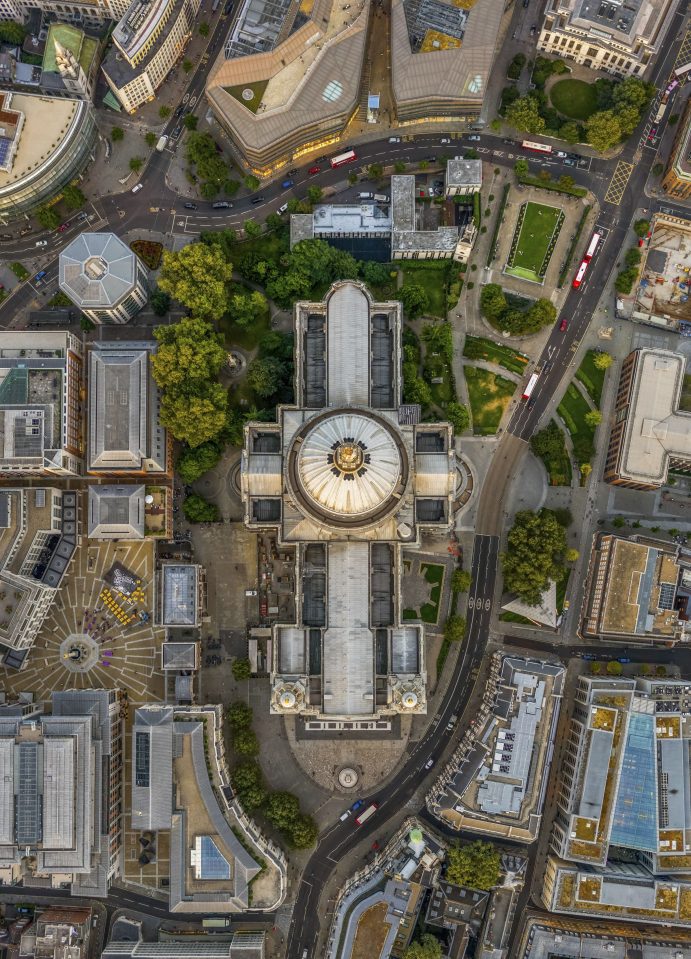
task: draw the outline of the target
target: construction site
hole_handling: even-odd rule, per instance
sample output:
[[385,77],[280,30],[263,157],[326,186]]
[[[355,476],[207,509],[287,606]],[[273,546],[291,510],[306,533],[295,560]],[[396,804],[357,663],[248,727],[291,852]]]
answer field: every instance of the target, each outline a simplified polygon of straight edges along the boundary
[[691,223],[683,219],[665,214],[659,214],[654,217],[649,238],[641,241],[643,256],[639,281],[635,294],[635,304],[632,319],[666,328],[691,337],[691,303],[689,296],[691,285]]

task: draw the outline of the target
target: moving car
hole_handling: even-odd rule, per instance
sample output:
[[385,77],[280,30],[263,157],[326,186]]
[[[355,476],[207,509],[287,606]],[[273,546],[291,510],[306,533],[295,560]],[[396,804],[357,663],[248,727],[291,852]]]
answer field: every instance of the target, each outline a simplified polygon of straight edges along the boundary
[[63,233],[68,229],[69,225],[69,223],[63,223],[57,228],[57,232],[59,233]]
[[39,240],[35,242],[35,246],[38,247],[45,247],[48,245],[47,240]]
[[450,138],[442,138],[440,141],[440,143],[444,145],[452,143]]
[[455,726],[458,718],[457,715],[453,714],[450,718],[446,728],[448,729],[446,730],[452,730]]
[[349,809],[340,815],[339,819],[341,822],[345,821],[352,813],[353,809]]
[[568,324],[566,318],[563,318],[560,323],[560,324],[559,328],[560,332],[565,332],[567,328]]
[[251,202],[253,205],[257,205],[264,202],[265,198],[263,195],[262,195],[251,198]]
[[137,193],[139,191],[143,188],[143,184],[139,183],[133,187],[131,192],[133,193]]
[[282,182],[281,187],[284,189],[288,189],[290,188],[294,185],[294,181],[291,179],[287,179]]
[[44,270],[36,274],[35,279],[36,282],[40,282],[46,275],[46,271]]
[[434,757],[430,757],[425,764],[424,768],[428,770],[429,769],[433,766],[435,761]]
[[470,135],[468,138],[470,141],[479,142],[482,138],[478,135]]
[[321,168],[319,166],[315,165],[311,167],[307,171],[309,175],[315,175],[321,172]]
[[278,215],[282,215],[286,213],[288,209],[288,205],[289,204],[285,203],[284,204],[280,206],[277,210]]
[[359,799],[354,802],[351,807],[351,811],[356,811],[360,809],[364,804],[364,800]]
[[184,204],[184,208],[186,209],[193,210],[197,210],[197,204],[196,204],[192,202],[185,202]]
[[397,143],[401,142],[401,138],[399,137],[390,137],[388,141],[390,143]]
[[212,209],[228,209],[232,208],[233,204],[227,201],[217,201],[212,204]]

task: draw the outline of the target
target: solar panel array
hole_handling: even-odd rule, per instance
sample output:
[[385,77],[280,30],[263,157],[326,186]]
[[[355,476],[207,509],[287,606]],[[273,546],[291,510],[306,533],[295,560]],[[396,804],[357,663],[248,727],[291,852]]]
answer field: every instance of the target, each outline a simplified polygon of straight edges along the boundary
[[40,829],[40,812],[38,784],[38,771],[39,749],[37,743],[20,743],[18,747],[19,753],[19,778],[16,814],[16,841],[18,846],[35,846],[41,838]]
[[150,739],[148,733],[144,732],[137,732],[135,735],[135,780],[136,786],[147,788],[150,784]]

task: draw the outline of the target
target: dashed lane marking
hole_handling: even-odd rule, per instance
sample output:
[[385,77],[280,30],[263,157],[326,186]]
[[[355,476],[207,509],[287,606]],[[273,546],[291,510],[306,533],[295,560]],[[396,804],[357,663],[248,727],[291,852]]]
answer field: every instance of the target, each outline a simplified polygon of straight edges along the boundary
[[631,175],[634,169],[634,165],[620,159],[613,174],[604,200],[615,205],[619,204],[624,193]]

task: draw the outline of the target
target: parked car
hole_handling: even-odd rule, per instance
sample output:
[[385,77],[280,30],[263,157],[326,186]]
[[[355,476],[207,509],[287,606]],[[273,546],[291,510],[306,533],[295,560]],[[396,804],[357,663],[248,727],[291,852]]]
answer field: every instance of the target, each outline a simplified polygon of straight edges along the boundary
[[566,318],[563,318],[560,323],[560,324],[559,328],[560,332],[564,332],[567,330],[568,322]]
[[360,799],[358,800],[357,800],[351,805],[350,809],[354,812],[359,810],[364,804],[364,800]]
[[401,138],[399,137],[390,137],[388,141],[390,143],[397,143],[401,142]]
[[621,664],[627,664],[631,663],[631,659],[627,657],[620,657],[616,660]]
[[344,821],[352,815],[352,809],[347,809],[339,818],[339,819],[342,823]]
[[294,168],[287,171],[289,177],[293,177],[297,175],[299,171],[295,168]]
[[38,247],[45,247],[48,245],[47,240],[39,240],[35,242],[35,246]]
[[63,233],[68,229],[69,225],[69,223],[63,223],[57,228],[57,232],[59,233]]
[[175,114],[175,118],[179,118],[184,110],[184,106],[180,104],[176,110],[174,116]]
[[265,199],[266,198],[262,195],[251,198],[251,202],[253,205],[257,205],[263,203]]
[[192,202],[185,202],[184,204],[184,208],[186,209],[193,210],[197,210],[197,204],[196,204]]
[[83,211],[79,213],[77,217],[78,221],[83,221],[88,218],[88,213],[85,211]]
[[176,140],[179,138],[181,133],[182,129],[181,125],[178,124],[174,129],[171,135],[171,139]]
[[567,158],[565,159],[564,160],[564,165],[568,166],[575,167],[578,165],[576,160],[575,160],[571,158]]
[[567,158],[567,153],[563,151],[556,151],[556,156],[560,158]]
[[143,184],[142,183],[138,183],[133,187],[131,192],[133,193],[137,193],[139,191],[143,188]]
[[286,213],[288,209],[288,204],[284,202],[277,210],[278,215],[282,215]]
[[467,138],[471,141],[478,142],[482,139],[479,135],[475,134],[471,135]]
[[647,139],[650,141],[654,139],[657,133],[657,128],[658,127],[654,126],[650,129]]
[[46,275],[46,271],[44,270],[36,274],[35,279],[36,282],[40,282]]

